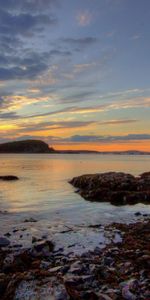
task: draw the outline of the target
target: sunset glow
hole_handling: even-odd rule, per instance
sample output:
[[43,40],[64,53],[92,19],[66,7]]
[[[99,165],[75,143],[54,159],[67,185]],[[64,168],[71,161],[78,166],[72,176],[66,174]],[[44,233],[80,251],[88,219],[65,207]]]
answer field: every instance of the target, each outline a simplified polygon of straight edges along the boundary
[[149,13],[150,5],[148,1],[131,1],[105,0],[57,1],[53,0],[41,1],[13,1],[0,1],[1,8],[0,31],[0,143],[14,140],[33,139],[40,139],[57,149],[77,149],[105,151],[138,150],[150,151],[150,94],[149,73],[150,67],[149,52],[150,48],[149,29]]

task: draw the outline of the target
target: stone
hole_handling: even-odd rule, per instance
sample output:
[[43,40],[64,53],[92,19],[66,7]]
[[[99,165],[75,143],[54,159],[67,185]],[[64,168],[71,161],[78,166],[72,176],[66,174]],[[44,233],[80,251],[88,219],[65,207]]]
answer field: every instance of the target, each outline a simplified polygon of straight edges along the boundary
[[120,286],[122,286],[122,295],[124,299],[129,300],[136,300],[137,298],[135,292],[138,293],[138,289],[139,285],[138,281],[135,279],[131,279],[126,282],[121,283]]
[[10,241],[8,239],[4,237],[0,237],[0,247],[6,247],[10,245]]
[[37,220],[31,217],[32,218],[26,219],[24,220],[25,224],[27,222],[37,222]]
[[55,266],[57,267],[50,268],[47,270],[51,273],[56,273],[61,271],[63,267],[61,266]]
[[111,300],[113,299],[108,296],[108,295],[100,293],[98,296],[98,300]]
[[36,257],[49,257],[54,249],[54,244],[50,241],[44,241],[46,242],[42,242],[36,245],[34,245],[33,249],[31,251],[32,255]]
[[136,212],[135,215],[136,216],[141,216],[141,213],[140,212]]
[[20,179],[16,176],[12,175],[8,175],[4,176],[0,176],[0,180],[7,181],[19,180]]
[[4,236],[9,237],[12,235],[8,232],[4,234]]

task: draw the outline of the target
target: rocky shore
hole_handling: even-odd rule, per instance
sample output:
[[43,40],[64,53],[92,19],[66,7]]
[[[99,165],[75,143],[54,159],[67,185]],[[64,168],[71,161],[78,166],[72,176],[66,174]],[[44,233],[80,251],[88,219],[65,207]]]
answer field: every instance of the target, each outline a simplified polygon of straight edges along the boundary
[[105,202],[109,202],[114,205],[124,205],[129,204],[131,205],[139,203],[150,204],[150,172],[143,173],[137,177],[133,176],[133,175],[120,172],[110,172],[104,173],[83,175],[73,178],[70,182],[74,187],[78,188],[77,192],[85,199],[90,201]]
[[[1,300],[30,300],[28,299],[37,300],[87,300],[135,300],[150,299],[150,240],[150,220],[147,218],[132,224],[127,225],[116,223],[106,226],[105,230],[116,230],[121,233],[122,240],[118,243],[112,242],[103,249],[97,247],[91,251],[86,252],[81,255],[76,255],[71,249],[69,254],[64,254],[63,248],[56,250],[54,242],[47,240],[44,241],[32,240],[32,247],[26,249],[22,249],[18,247],[11,247],[8,234],[4,237],[0,238],[0,290]],[[100,230],[98,226],[95,225],[97,230]]]

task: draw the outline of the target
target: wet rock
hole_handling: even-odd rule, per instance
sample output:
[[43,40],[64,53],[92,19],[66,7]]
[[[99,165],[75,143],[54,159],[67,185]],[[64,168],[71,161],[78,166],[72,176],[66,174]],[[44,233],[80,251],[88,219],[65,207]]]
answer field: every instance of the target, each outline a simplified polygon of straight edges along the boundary
[[78,280],[77,281],[77,277],[76,280],[71,280],[65,281],[65,287],[68,294],[72,300],[98,300],[98,297],[95,292],[91,291],[83,291],[80,287],[80,286],[82,282],[82,278],[78,278]]
[[42,260],[40,263],[40,268],[43,269],[48,270],[50,267],[51,263],[48,261]]
[[0,214],[8,214],[8,211],[5,210],[5,211],[0,210]]
[[137,298],[136,293],[135,295],[135,291],[138,295],[138,290],[139,284],[137,280],[135,279],[130,279],[129,281],[121,283],[120,285],[122,286],[122,295],[124,299],[129,300],[136,300]]
[[101,228],[103,226],[100,224],[92,224],[87,227],[91,228]]
[[61,266],[55,266],[57,267],[50,268],[48,271],[51,273],[57,273],[61,271],[63,267]]
[[108,296],[108,295],[100,293],[98,297],[98,300],[111,300],[113,299]]
[[54,294],[55,294],[55,300],[69,300],[69,297],[67,292],[65,288],[63,287],[65,286],[60,286],[58,287],[57,287]]
[[79,194],[85,199],[91,201],[105,202],[109,202],[114,205],[124,205],[128,204],[132,205],[141,202],[145,204],[150,204],[150,177],[149,172],[145,173],[138,177],[135,177],[131,175],[120,172],[109,172],[107,173],[93,174],[87,175],[83,175],[73,178],[70,182],[73,186],[79,188]]
[[72,264],[71,264],[69,272],[73,274],[77,274],[78,275],[83,274],[83,273],[85,269],[85,268],[82,263],[82,266],[80,261],[77,261],[75,262]]
[[10,241],[8,239],[4,237],[0,237],[0,247],[6,247],[10,245]]
[[32,243],[35,243],[39,240],[37,238],[33,236],[32,239]]
[[12,235],[8,232],[3,235],[9,238],[11,236]]
[[20,179],[16,176],[12,175],[8,175],[4,176],[0,176],[0,180],[9,181],[18,180]]
[[143,215],[139,212],[136,212],[135,215],[136,216],[140,216]]
[[144,178],[145,179],[149,179],[150,181],[150,172],[145,172],[143,173],[139,176],[143,179]]
[[25,223],[30,222],[34,222],[32,223],[37,222],[37,220],[31,217],[32,218],[26,219],[24,221]]
[[42,242],[36,245],[35,244],[32,250],[31,249],[31,254],[36,257],[49,257],[54,249],[54,244],[50,241],[45,241],[47,242]]
[[20,299],[31,299],[80,300],[144,300],[150,299],[149,287],[150,269],[149,263],[150,259],[150,251],[149,247],[150,235],[150,220],[144,220],[128,225],[115,223],[107,226],[106,229],[111,228],[116,231],[124,231],[122,242],[118,244],[109,244],[103,249],[96,248],[81,255],[77,255],[74,253],[65,255],[63,251],[53,251],[54,247],[53,243],[49,241],[36,244],[33,245],[32,249],[26,250],[5,248],[0,250],[0,268],[2,273],[0,273],[0,291],[2,300]]

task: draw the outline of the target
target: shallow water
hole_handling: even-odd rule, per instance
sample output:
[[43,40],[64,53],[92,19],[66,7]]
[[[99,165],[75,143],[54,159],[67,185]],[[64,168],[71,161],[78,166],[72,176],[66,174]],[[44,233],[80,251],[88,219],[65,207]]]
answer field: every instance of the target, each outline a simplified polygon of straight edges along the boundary
[[10,174],[18,176],[21,180],[9,182],[0,181],[0,212],[5,210],[9,213],[4,214],[0,213],[0,223],[1,231],[5,233],[12,227],[21,226],[26,218],[34,217],[39,222],[33,223],[26,223],[26,227],[30,228],[30,233],[37,236],[47,231],[56,234],[56,239],[61,240],[58,235],[61,230],[74,226],[78,233],[78,239],[82,240],[82,237],[86,234],[83,228],[89,224],[106,224],[114,221],[123,222],[130,222],[135,220],[134,213],[138,211],[145,212],[150,212],[150,207],[143,204],[138,204],[134,206],[129,206],[115,207],[107,203],[93,203],[86,201],[73,191],[76,191],[68,182],[72,177],[87,173],[94,173],[112,171],[120,171],[138,175],[143,172],[150,171],[150,156],[105,155],[89,154],[72,155],[68,154],[63,155],[51,154],[0,154],[0,175],[6,175]]

